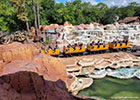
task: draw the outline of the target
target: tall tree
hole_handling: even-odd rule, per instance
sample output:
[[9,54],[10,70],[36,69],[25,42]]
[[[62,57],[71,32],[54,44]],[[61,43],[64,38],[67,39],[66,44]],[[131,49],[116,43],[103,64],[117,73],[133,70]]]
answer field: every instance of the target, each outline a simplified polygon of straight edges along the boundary
[[13,17],[13,16],[15,12],[15,10],[14,9],[9,6],[11,5],[7,5],[10,3],[8,2],[7,4],[7,0],[1,0],[0,3],[0,31],[12,31],[9,29],[13,29],[12,28],[16,23]]
[[36,1],[32,0],[32,4],[34,17],[35,29],[35,33],[38,37],[38,31],[37,18],[36,13],[35,2]]
[[16,11],[18,19],[26,23],[26,28],[28,32],[29,30],[28,18],[28,14],[25,3],[27,1],[25,0],[10,0],[12,7],[15,7],[13,8],[17,10]]
[[39,4],[38,0],[37,1],[37,16],[38,28],[38,33],[40,33],[40,24],[39,11]]
[[105,15],[104,15],[102,23],[105,24],[112,24],[113,22],[114,15],[115,17],[117,12],[118,7],[117,6],[113,6],[115,7],[112,7],[106,11]]

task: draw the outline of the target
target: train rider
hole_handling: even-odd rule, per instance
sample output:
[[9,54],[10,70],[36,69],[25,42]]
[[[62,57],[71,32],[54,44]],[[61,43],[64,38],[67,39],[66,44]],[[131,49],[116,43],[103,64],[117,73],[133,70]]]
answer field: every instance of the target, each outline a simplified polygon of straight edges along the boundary
[[68,44],[67,47],[70,48],[72,47],[71,44]]
[[73,46],[74,51],[76,48],[77,46],[78,48],[78,44],[76,42]]
[[115,40],[115,45],[116,47],[119,42],[120,44],[120,41],[118,40],[116,42]]
[[99,41],[94,45],[98,45],[98,49],[100,45],[100,41]]
[[58,43],[56,41],[55,49],[59,49]]
[[119,41],[120,45],[121,47],[123,42],[123,41]]
[[104,40],[103,42],[103,45],[104,49],[106,44],[107,44]]
[[53,48],[50,46],[49,45],[48,50],[51,50]]
[[91,44],[92,48],[94,48],[95,44],[93,40]]
[[79,45],[77,45],[81,48],[79,49],[82,49],[83,43],[79,43]]
[[59,49],[59,47],[56,43],[55,49]]
[[52,50],[52,47],[50,45],[46,50],[45,52],[48,53],[48,50]]
[[66,49],[68,52],[69,48],[73,47],[71,45],[71,44],[68,44]]
[[126,46],[128,42],[128,41],[127,39],[125,42]]
[[118,40],[116,42],[114,39],[112,43],[116,45],[114,46],[117,46]]
[[56,49],[59,49],[59,47],[56,43],[54,50],[53,51],[54,53]]

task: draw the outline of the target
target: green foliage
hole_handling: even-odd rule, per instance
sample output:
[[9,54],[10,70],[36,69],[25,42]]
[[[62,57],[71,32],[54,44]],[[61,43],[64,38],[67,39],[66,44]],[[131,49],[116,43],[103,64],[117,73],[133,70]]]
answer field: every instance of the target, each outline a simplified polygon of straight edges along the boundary
[[[113,7],[109,8],[106,4],[102,3],[96,4],[98,5],[93,5],[89,2],[83,2],[80,0],[75,0],[71,2],[66,2],[65,4],[61,3],[56,3],[55,0],[39,0],[40,20],[40,24],[42,25],[46,25],[54,23],[62,24],[66,21],[73,24],[74,25],[83,24],[81,23],[88,24],[92,22],[98,22],[102,24],[109,24],[113,23],[113,17],[116,15],[118,15],[120,19],[124,19],[125,17],[132,16],[140,16],[140,5],[135,2],[130,3],[128,6],[124,7]],[[5,31],[11,31],[27,29],[26,28],[25,22],[29,21],[29,26],[34,26],[34,19],[32,7],[32,0],[0,0],[0,30]],[[36,6],[36,1],[35,4]]]
[[16,11],[18,19],[22,21],[28,21],[27,15],[28,17],[27,11],[25,7],[25,1],[27,0],[10,0],[11,6],[14,7],[14,8]]
[[45,44],[49,44],[51,42],[49,40],[45,40],[44,42]]
[[13,13],[15,13],[14,9],[12,9],[12,8],[7,5],[9,4],[6,4],[6,0],[1,0],[0,3],[0,30],[3,31],[10,31],[9,26],[12,26],[10,25],[15,23],[15,22],[12,17],[13,15]]

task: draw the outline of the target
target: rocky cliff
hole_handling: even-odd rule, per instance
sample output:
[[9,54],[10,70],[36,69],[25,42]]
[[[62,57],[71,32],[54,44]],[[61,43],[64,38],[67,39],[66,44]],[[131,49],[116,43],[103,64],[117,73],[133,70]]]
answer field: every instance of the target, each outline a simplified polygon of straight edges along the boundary
[[[72,96],[67,90],[67,89],[74,79],[68,79],[66,72],[65,66],[61,63],[59,59],[48,56],[43,54],[39,54],[38,50],[31,45],[27,44],[22,44],[17,42],[7,45],[0,45],[0,100],[82,100],[84,99],[83,98],[77,97]],[[86,98],[85,97],[84,100],[89,100],[91,99]]]

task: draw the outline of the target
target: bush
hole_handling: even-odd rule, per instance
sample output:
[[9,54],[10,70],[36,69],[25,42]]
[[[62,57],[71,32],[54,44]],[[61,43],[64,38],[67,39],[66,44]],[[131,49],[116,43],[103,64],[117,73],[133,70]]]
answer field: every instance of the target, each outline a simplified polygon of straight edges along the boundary
[[49,44],[51,42],[49,40],[45,40],[44,42],[45,44]]

